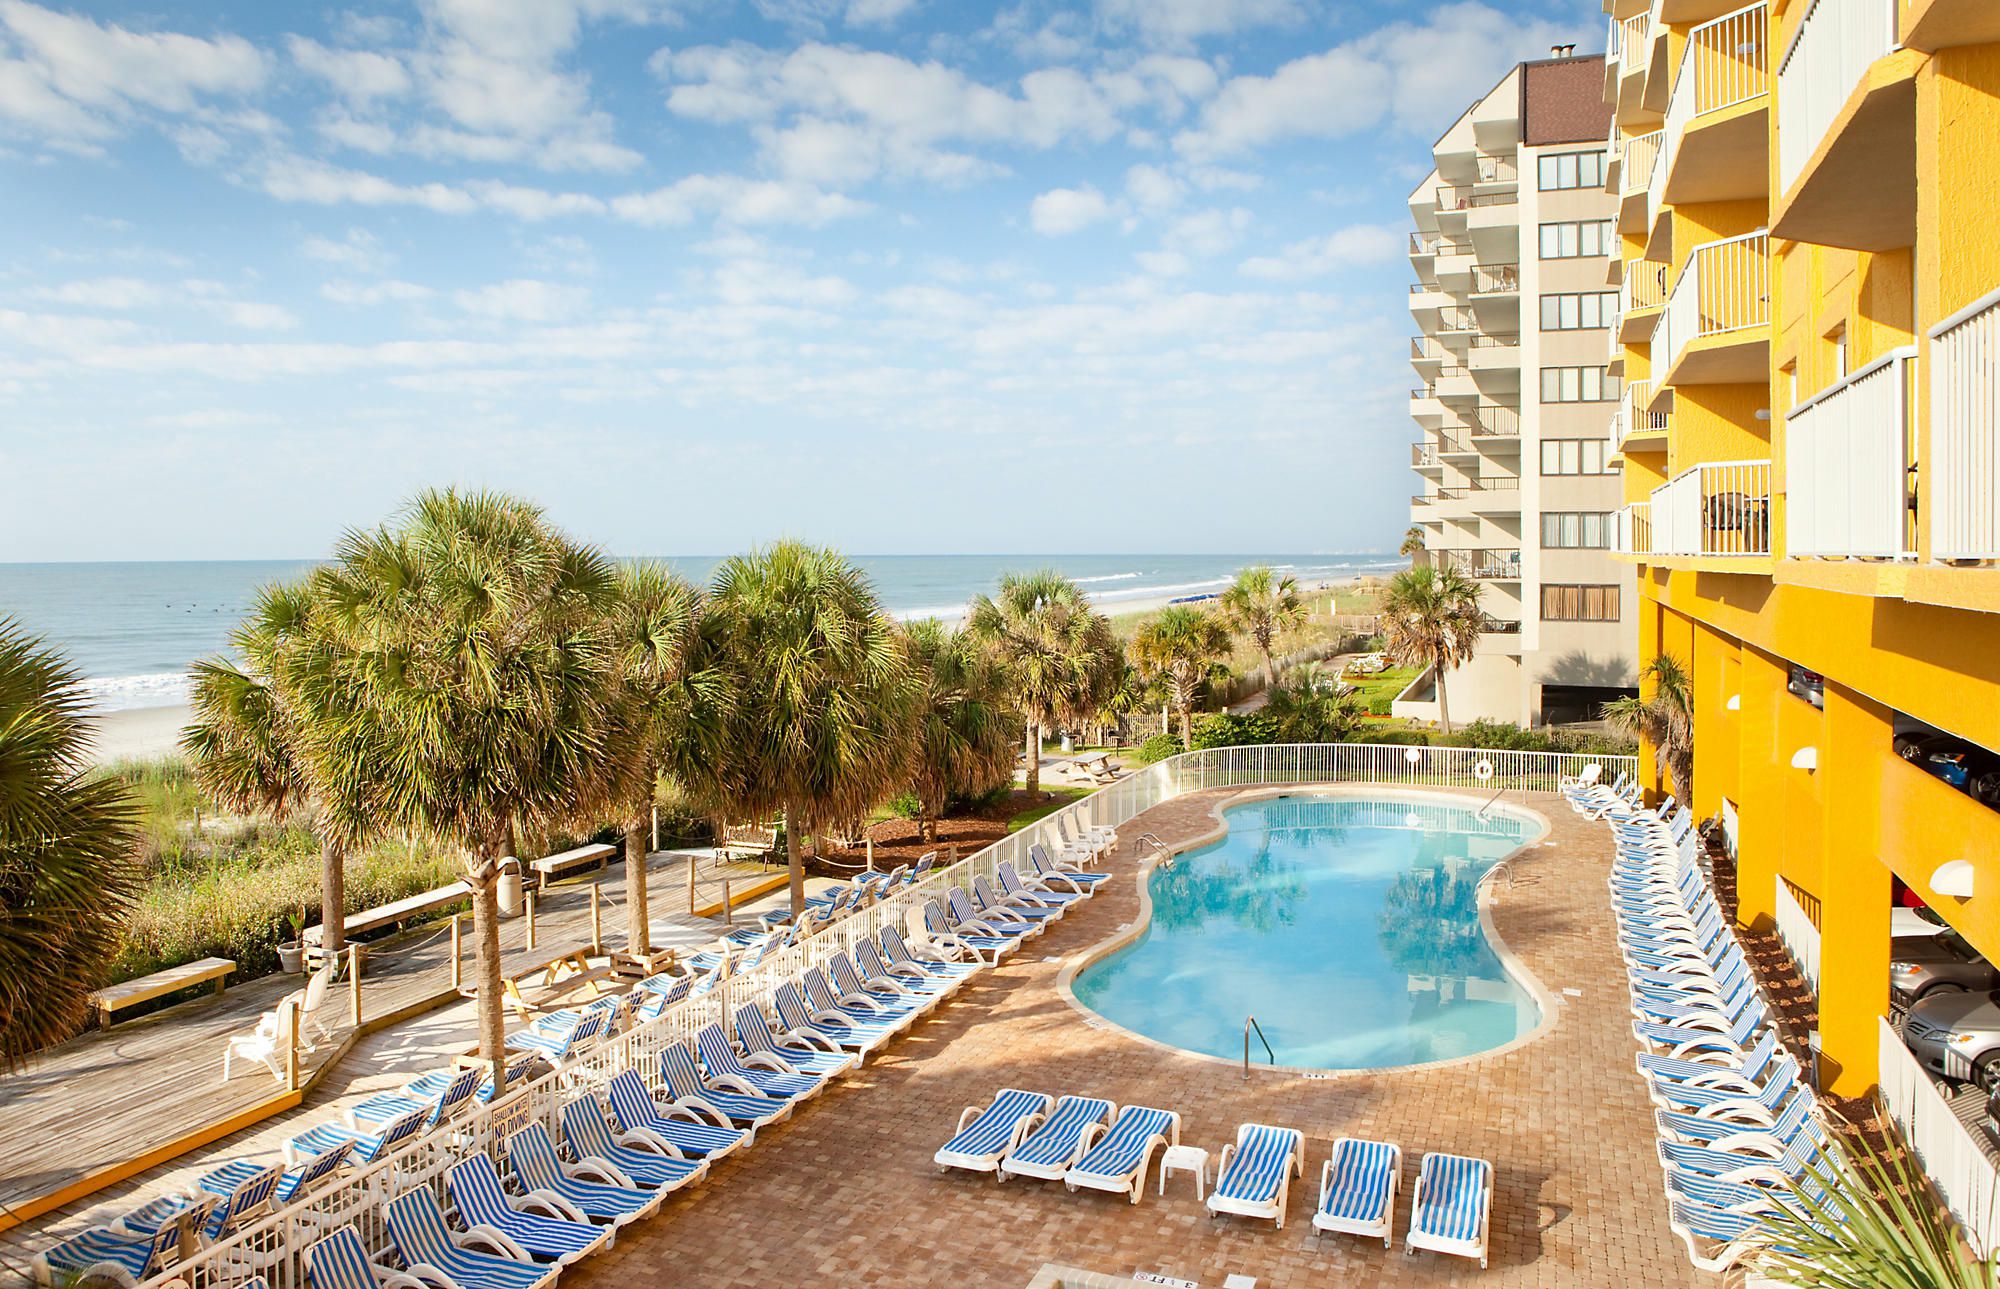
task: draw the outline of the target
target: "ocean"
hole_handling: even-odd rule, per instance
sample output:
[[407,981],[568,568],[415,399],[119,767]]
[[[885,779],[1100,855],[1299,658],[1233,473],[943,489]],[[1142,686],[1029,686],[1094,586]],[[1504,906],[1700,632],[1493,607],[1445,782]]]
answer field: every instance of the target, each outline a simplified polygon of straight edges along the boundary
[[[87,678],[102,710],[176,706],[186,699],[186,668],[196,659],[226,650],[230,631],[250,609],[258,588],[310,569],[309,561],[236,561],[31,564],[0,564],[0,618],[11,618],[64,651]],[[958,618],[973,595],[992,589],[1002,572],[1052,567],[1072,578],[1108,613],[1124,605],[1217,591],[1244,565],[1263,563],[1282,568],[1306,585],[1402,567],[1391,554],[1299,555],[987,555],[855,557],[871,578],[886,609],[900,618]],[[697,583],[706,581],[718,560],[712,557],[665,557],[663,561]]]

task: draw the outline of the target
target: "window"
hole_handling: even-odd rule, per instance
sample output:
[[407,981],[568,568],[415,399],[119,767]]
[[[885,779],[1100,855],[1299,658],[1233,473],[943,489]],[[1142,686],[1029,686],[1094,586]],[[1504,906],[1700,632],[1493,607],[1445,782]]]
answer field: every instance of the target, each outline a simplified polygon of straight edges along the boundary
[[1613,516],[1604,512],[1545,512],[1542,516],[1542,546],[1546,549],[1610,549]]
[[1608,443],[1602,438],[1587,439],[1546,439],[1541,442],[1541,473],[1545,476],[1578,475],[1596,475],[1616,472],[1606,463]]
[[1539,188],[1543,191],[1604,187],[1605,152],[1601,149],[1590,151],[1549,155],[1539,158]]
[[1616,585],[1543,585],[1542,590],[1541,617],[1544,621],[1563,622],[1617,622],[1620,618],[1620,588]]
[[1540,225],[1540,256],[1544,259],[1608,256],[1614,243],[1613,221],[1609,220],[1550,222]]
[[1834,348],[1835,381],[1843,379],[1849,374],[1849,353],[1847,329],[1843,324],[1828,338]]
[[1617,401],[1620,383],[1614,378],[1607,377],[1602,366],[1558,367],[1541,369],[1541,400],[1544,404],[1561,403]]
[[1601,329],[1613,325],[1618,309],[1619,294],[1615,291],[1597,292],[1546,294],[1541,297],[1541,325],[1544,330]]

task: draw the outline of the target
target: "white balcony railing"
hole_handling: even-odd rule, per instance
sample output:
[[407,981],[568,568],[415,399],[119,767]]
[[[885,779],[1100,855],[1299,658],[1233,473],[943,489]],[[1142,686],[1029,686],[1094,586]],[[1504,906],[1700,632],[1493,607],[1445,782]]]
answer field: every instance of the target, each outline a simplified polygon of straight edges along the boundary
[[1761,231],[1698,246],[1689,253],[1655,329],[1650,353],[1654,371],[1665,372],[1672,368],[1685,346],[1696,339],[1769,326],[1769,236]]
[[1700,556],[1758,556],[1770,554],[1771,464],[1767,459],[1701,464],[1688,469],[1651,491],[1651,553],[1658,555]]
[[1634,196],[1648,191],[1659,159],[1664,130],[1655,130],[1642,135],[1630,136],[1624,141],[1620,174],[1621,196]]
[[1786,553],[1791,556],[1893,558],[1910,554],[1909,514],[1912,452],[1910,380],[1917,349],[1909,346],[1886,355],[1797,406],[1785,417]]
[[1664,304],[1667,294],[1666,286],[1669,274],[1669,266],[1663,263],[1647,260],[1633,260],[1626,263],[1620,289],[1620,301],[1621,317],[1637,310],[1657,308]]
[[1652,43],[1648,38],[1650,19],[1649,13],[1642,13],[1613,24],[1623,27],[1620,34],[1621,48],[1620,58],[1622,73],[1627,75],[1645,71],[1650,63]]
[[1804,7],[1779,66],[1777,90],[1779,173],[1779,192],[1789,191],[1871,63],[1897,48],[1898,0],[1812,0]]
[[2000,558],[2000,433],[2000,289],[1933,327],[1931,334],[1930,476],[1928,505],[1933,559],[1982,560]]
[[1793,893],[1793,888],[1781,875],[1774,878],[1774,917],[1776,934],[1788,951],[1802,979],[1807,982],[1815,996],[1819,994],[1822,936],[1805,907]]
[[[1667,413],[1646,410],[1652,396],[1653,384],[1651,380],[1628,382],[1622,391],[1619,412],[1624,435],[1651,432],[1664,432],[1668,426]],[[1624,441],[1622,435],[1618,442]]]
[[1643,555],[1651,553],[1650,503],[1645,502],[1627,504],[1616,512],[1616,530],[1613,536],[1613,548],[1615,552],[1628,555]]
[[1663,130],[1662,153],[1649,187],[1649,206],[1656,213],[1664,202],[1664,188],[1685,131],[1699,118],[1756,98],[1768,92],[1767,4],[1759,2],[1690,29],[1673,86]]

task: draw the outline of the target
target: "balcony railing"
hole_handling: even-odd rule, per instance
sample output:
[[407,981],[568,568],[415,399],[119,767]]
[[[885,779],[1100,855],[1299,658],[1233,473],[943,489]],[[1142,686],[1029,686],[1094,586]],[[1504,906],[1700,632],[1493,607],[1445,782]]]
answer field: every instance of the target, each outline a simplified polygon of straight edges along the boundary
[[1419,400],[1430,399],[1436,397],[1433,390],[1429,385],[1411,388],[1410,395],[1413,400]]
[[1639,502],[1626,505],[1616,512],[1616,528],[1613,538],[1613,550],[1617,553],[1629,555],[1646,555],[1652,552],[1650,513],[1650,503]]
[[1664,130],[1655,130],[1646,134],[1628,137],[1623,144],[1620,181],[1621,196],[1633,196],[1647,192],[1650,187],[1654,170],[1659,158]]
[[1658,555],[1705,556],[1758,556],[1770,554],[1771,464],[1767,459],[1703,464],[1691,467],[1653,490],[1650,503],[1651,553]]
[[1441,211],[1462,211],[1474,208],[1518,204],[1518,195],[1512,191],[1479,192],[1476,188],[1464,186],[1448,187],[1441,186],[1436,192],[1437,208]]
[[1434,341],[1420,337],[1412,339],[1410,356],[1412,361],[1442,361],[1447,355],[1443,347]]
[[1448,307],[1440,310],[1439,331],[1476,331],[1480,325],[1470,309],[1462,307]]
[[1623,29],[1619,32],[1621,69],[1625,75],[1645,71],[1650,63],[1652,42],[1647,38],[1650,14],[1641,13],[1620,22],[1614,21],[1614,27]]
[[1482,184],[1517,182],[1517,166],[1513,161],[1496,157],[1483,157],[1478,159],[1478,182]]
[[1917,350],[1909,346],[1886,355],[1797,406],[1785,417],[1786,553],[1791,556],[1890,558],[1910,555],[1913,452],[1910,386]]
[[1413,256],[1426,256],[1434,253],[1441,239],[1438,234],[1418,231],[1412,231],[1409,236],[1409,253]]
[[1996,510],[2000,510],[2000,290],[1995,291],[1932,328],[1930,434],[1931,473],[1929,502],[1932,558],[1950,560],[1987,560],[2000,558],[2000,523],[1996,523]]
[[1469,347],[1474,349],[1487,348],[1518,348],[1521,337],[1517,334],[1475,334],[1470,338]]
[[1454,568],[1466,576],[1479,580],[1519,580],[1521,576],[1521,553],[1519,549],[1477,549],[1473,550],[1447,550],[1434,552],[1434,557],[1440,557],[1443,565]]
[[1804,6],[1778,70],[1778,108],[1779,192],[1791,189],[1851,93],[1872,63],[1898,47],[1898,0],[1812,0]]
[[1625,435],[1652,432],[1664,432],[1668,427],[1668,417],[1666,413],[1645,410],[1653,394],[1653,382],[1648,380],[1627,383],[1622,392],[1619,411]]
[[1689,254],[1654,331],[1650,353],[1654,371],[1665,372],[1677,361],[1684,346],[1697,339],[1769,325],[1769,237],[1761,231],[1698,246]]
[[1476,294],[1519,292],[1519,263],[1501,264],[1474,264],[1472,271],[1472,290]]
[[1657,308],[1665,304],[1670,267],[1666,264],[1648,260],[1633,260],[1626,264],[1620,288],[1620,303],[1621,317],[1638,310]]
[[1760,2],[1691,28],[1684,45],[1682,60],[1674,81],[1664,126],[1661,152],[1649,189],[1650,208],[1656,212],[1664,202],[1664,187],[1686,130],[1701,117],[1757,98],[1768,92],[1767,4]]
[[1519,492],[1519,479],[1511,477],[1497,477],[1492,479],[1470,479],[1461,484],[1438,488],[1434,493],[1422,500],[1431,501],[1454,501],[1476,499],[1495,494]]
[[1520,412],[1516,409],[1502,404],[1484,403],[1462,414],[1460,419],[1472,436],[1499,437],[1518,437],[1520,433]]
[[1482,629],[1483,633],[1488,634],[1519,635],[1522,629],[1522,624],[1520,620],[1494,618],[1488,615]]

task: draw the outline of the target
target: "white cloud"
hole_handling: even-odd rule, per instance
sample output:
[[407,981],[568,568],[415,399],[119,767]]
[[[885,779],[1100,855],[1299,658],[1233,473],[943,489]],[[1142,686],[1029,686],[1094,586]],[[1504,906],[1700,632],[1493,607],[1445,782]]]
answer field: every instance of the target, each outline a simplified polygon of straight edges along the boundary
[[351,104],[368,105],[378,100],[401,97],[410,92],[414,81],[400,57],[371,50],[330,48],[310,39],[294,35],[287,38],[287,50],[300,69],[324,82]]
[[337,240],[320,236],[308,236],[301,245],[301,251],[309,259],[361,272],[378,272],[388,264],[388,257],[373,234],[363,228],[351,228],[343,239]]
[[1030,208],[1030,223],[1035,231],[1046,237],[1068,236],[1113,215],[1112,205],[1096,187],[1086,185],[1075,189],[1060,188],[1047,191],[1034,198]]
[[917,6],[918,0],[850,0],[845,13],[846,21],[852,25],[880,25],[894,22]]
[[1351,225],[1324,237],[1306,240],[1287,245],[1280,256],[1256,257],[1245,261],[1238,270],[1246,276],[1282,281],[1320,275],[1345,267],[1389,262],[1401,255],[1405,236],[1400,229],[1379,225]]
[[806,184],[728,176],[693,175],[650,192],[629,194],[612,199],[611,210],[618,218],[642,225],[683,225],[704,214],[711,214],[726,223],[754,225],[789,224],[815,226],[863,212],[868,206],[853,199]]
[[454,302],[466,313],[485,320],[538,323],[558,322],[579,314],[590,299],[588,291],[580,287],[532,279],[513,279],[474,290],[462,290],[454,293]]
[[1095,0],[1100,19],[1113,28],[1133,30],[1157,42],[1178,45],[1203,37],[1229,34],[1245,28],[1295,22],[1304,16],[1297,0]]
[[409,303],[430,298],[434,293],[430,288],[414,283],[392,279],[365,283],[346,281],[330,282],[322,285],[320,292],[325,299],[339,304],[357,306],[374,306],[390,302]]
[[1134,258],[1145,272],[1157,277],[1176,277],[1185,275],[1191,268],[1191,262],[1185,254],[1171,251],[1138,252]]
[[158,285],[129,277],[103,277],[37,288],[31,292],[32,297],[45,302],[85,308],[123,311],[157,306],[164,298]]
[[1141,164],[1131,167],[1126,174],[1125,187],[1126,195],[1142,212],[1155,213],[1169,209],[1179,203],[1183,194],[1183,183],[1165,169],[1149,164]]
[[1221,254],[1231,248],[1252,221],[1251,212],[1242,206],[1226,210],[1214,209],[1196,212],[1175,220],[1169,225],[1162,237],[1162,248],[1204,258]]
[[299,324],[299,318],[289,310],[274,304],[244,301],[219,301],[212,306],[213,312],[231,325],[248,330],[270,331],[295,329]]

